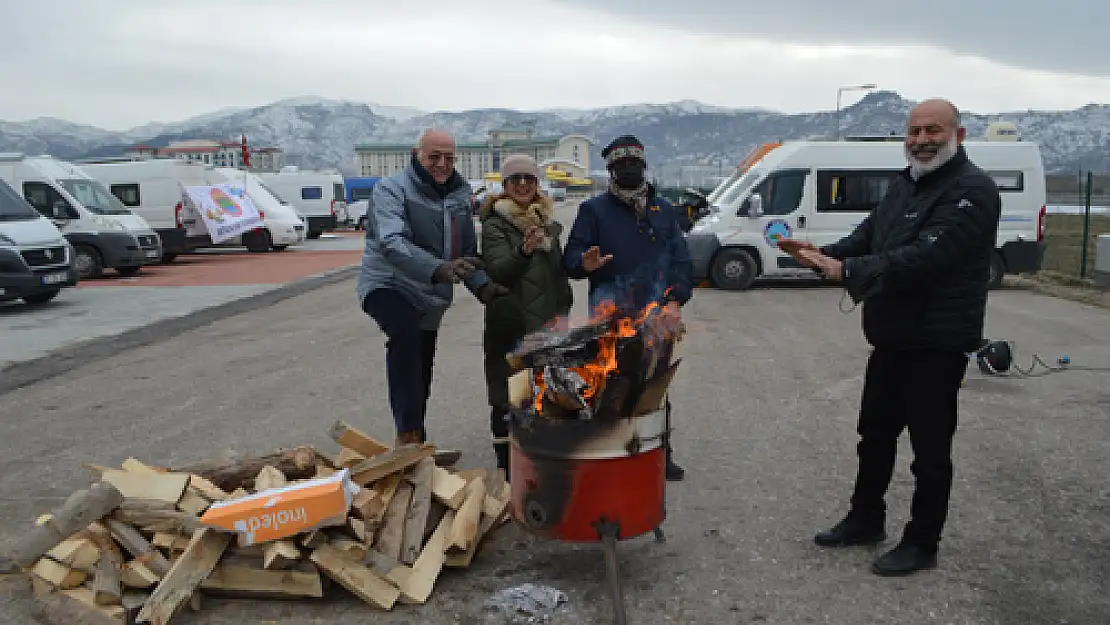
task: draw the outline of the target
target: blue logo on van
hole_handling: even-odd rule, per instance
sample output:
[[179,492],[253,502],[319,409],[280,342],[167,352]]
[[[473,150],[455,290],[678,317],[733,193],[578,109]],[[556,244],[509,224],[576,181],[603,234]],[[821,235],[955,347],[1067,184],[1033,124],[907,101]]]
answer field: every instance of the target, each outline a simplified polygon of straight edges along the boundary
[[764,238],[768,245],[774,246],[778,240],[791,238],[792,230],[788,221],[777,219],[768,221],[764,229]]

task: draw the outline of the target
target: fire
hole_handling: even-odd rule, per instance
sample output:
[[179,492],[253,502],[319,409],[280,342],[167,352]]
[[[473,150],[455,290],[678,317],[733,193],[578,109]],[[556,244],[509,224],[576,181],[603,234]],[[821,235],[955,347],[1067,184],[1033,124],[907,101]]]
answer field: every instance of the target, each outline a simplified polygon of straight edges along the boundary
[[[651,319],[663,310],[657,302],[651,302],[633,316],[621,316],[618,307],[611,301],[603,301],[591,312],[590,323],[603,322],[610,319],[611,329],[596,339],[598,350],[596,358],[582,366],[566,369],[581,378],[585,385],[579,396],[589,405],[605,388],[605,384],[612,374],[619,373],[617,358],[617,345],[620,340],[634,337],[643,331],[645,342],[650,346],[655,338],[660,338],[657,330],[644,331]],[[535,390],[534,407],[538,415],[543,413],[543,400],[546,387],[543,369],[534,373]]]

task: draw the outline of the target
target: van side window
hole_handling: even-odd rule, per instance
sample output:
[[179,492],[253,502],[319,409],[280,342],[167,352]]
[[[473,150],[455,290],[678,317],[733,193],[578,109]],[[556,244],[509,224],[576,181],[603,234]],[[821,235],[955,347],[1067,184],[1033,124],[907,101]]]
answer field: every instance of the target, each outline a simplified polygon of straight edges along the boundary
[[322,188],[318,186],[313,187],[302,187],[301,192],[301,196],[302,200],[317,200],[322,198]]
[[[760,183],[754,191],[763,197],[763,214],[769,216],[773,215],[780,216],[792,214],[799,208],[804,192],[808,170],[799,170],[780,172],[773,174]],[[747,207],[748,201],[744,201]]]
[[341,202],[345,200],[346,194],[344,185],[341,183],[334,183],[333,186],[333,199],[337,202]]
[[57,202],[62,202],[68,207],[69,203],[58,191],[48,184],[40,182],[24,182],[23,187],[24,197],[39,213],[48,218],[63,218],[67,217],[68,210],[60,214],[56,214],[54,207]]
[[1024,190],[1024,179],[1022,171],[991,171],[986,173],[994,180],[999,192],[1020,192]]
[[886,194],[891,182],[898,172],[894,170],[869,170],[867,171],[819,171],[817,177],[818,194],[817,207],[818,212],[854,212],[869,213],[876,208]]
[[119,199],[121,203],[128,207],[137,207],[141,205],[140,190],[138,184],[112,184],[110,187],[110,192]]

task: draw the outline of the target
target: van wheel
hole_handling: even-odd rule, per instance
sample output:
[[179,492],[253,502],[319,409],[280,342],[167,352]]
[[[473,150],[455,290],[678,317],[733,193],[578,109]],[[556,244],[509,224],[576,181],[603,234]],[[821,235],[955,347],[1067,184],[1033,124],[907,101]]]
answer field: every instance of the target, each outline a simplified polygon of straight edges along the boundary
[[1005,270],[1005,266],[1003,260],[997,252],[992,252],[990,262],[988,282],[988,289],[996,289],[1002,286]]
[[272,250],[276,252],[280,252],[285,251],[288,247],[288,245],[272,245]]
[[74,247],[75,256],[74,261],[80,280],[98,278],[102,276],[104,267],[102,259],[98,251],[93,247],[83,244],[76,244]]
[[175,253],[164,253],[162,256],[161,261],[163,264],[167,264],[171,263],[175,260],[178,255]]
[[57,289],[48,292],[40,293],[33,295],[28,295],[23,297],[24,302],[29,305],[39,305],[44,304],[54,299],[61,291]]
[[756,279],[758,271],[758,265],[749,252],[738,248],[727,248],[718,253],[712,264],[711,273],[712,282],[719,288],[727,290],[746,290],[750,288]]
[[244,242],[249,252],[259,253],[270,252],[272,241],[269,230],[263,229],[259,231],[249,233],[245,238]]

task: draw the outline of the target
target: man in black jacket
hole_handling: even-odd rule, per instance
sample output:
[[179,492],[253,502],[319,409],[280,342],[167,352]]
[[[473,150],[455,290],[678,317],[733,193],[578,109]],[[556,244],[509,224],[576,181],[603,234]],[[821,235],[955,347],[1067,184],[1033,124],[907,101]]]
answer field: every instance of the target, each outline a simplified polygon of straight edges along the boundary
[[781,241],[780,246],[801,262],[842,283],[855,302],[863,302],[863,331],[873,350],[868,361],[859,417],[858,472],[848,515],[831,529],[815,535],[817,545],[833,547],[879,543],[886,538],[884,497],[894,468],[898,437],[908,427],[915,459],[910,467],[916,479],[910,520],[898,545],[875,561],[871,569],[879,575],[900,575],[935,566],[939,542],[947,515],[952,479],[951,446],[957,423],[958,394],[970,354],[981,344],[986,305],[990,259],[995,243],[1001,200],[993,180],[969,160],[962,145],[964,134],[956,107],[945,100],[929,100],[912,109],[904,145],[909,166],[894,178],[881,204],[846,238],[820,249],[802,241]]

